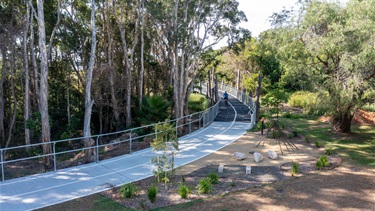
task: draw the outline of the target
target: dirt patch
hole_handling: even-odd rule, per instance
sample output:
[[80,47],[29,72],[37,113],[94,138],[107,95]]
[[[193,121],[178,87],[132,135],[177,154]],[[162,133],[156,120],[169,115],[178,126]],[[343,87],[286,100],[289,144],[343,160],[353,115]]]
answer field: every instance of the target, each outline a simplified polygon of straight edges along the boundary
[[[352,122],[352,124],[364,125],[371,126],[375,126],[375,112],[371,112],[359,109],[355,114],[353,117]],[[330,122],[332,118],[329,116],[322,116],[318,118],[319,123],[320,122]]]
[[[298,146],[299,150],[288,151],[286,146],[282,146],[284,151],[284,155],[282,155],[280,150],[282,150],[276,140],[269,140],[257,147],[256,146],[263,136],[249,133],[230,145],[199,160],[182,167],[177,170],[176,174],[167,185],[156,183],[154,178],[149,178],[135,183],[140,190],[135,198],[129,199],[123,199],[119,193],[119,187],[100,193],[130,208],[141,209],[149,209],[169,206],[201,199],[207,199],[229,194],[229,193],[253,188],[276,182],[287,180],[293,178],[290,171],[292,161],[298,161],[300,168],[300,173],[294,177],[301,177],[308,174],[319,172],[315,166],[316,158],[322,153],[322,149],[313,148],[313,146],[298,138],[292,140]],[[212,191],[208,194],[199,194],[195,188],[200,180],[208,176],[211,173],[216,173],[219,177],[219,183],[212,186]],[[157,186],[158,190],[157,198],[155,203],[151,203],[147,197],[147,188],[152,185]],[[328,157],[330,163],[330,167],[319,171],[325,171],[337,167],[342,161],[340,157],[336,155],[332,155]],[[191,193],[187,199],[182,199],[179,194],[179,184],[185,184],[191,188]],[[256,151],[262,153],[265,157],[263,161],[259,163],[255,163],[250,153]],[[275,151],[279,154],[278,160],[272,160],[266,157],[266,151],[271,149]],[[247,158],[243,160],[239,161],[233,158],[233,152],[238,152],[247,153]],[[218,174],[218,168],[220,163],[224,164],[224,171]],[[246,174],[246,165],[252,165],[251,174]],[[200,206],[199,210],[202,210]]]

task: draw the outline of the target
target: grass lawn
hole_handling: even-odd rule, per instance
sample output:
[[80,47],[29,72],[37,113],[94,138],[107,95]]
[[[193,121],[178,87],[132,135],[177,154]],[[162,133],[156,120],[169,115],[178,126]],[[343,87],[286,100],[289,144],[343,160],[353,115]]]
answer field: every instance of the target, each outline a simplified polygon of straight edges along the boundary
[[316,116],[302,116],[293,116],[283,120],[287,125],[306,137],[313,143],[318,142],[326,148],[331,148],[336,153],[343,157],[344,160],[357,164],[362,165],[375,167],[375,127],[368,126],[352,125],[352,133],[348,134],[338,134],[331,132],[331,125],[328,123],[318,122]]

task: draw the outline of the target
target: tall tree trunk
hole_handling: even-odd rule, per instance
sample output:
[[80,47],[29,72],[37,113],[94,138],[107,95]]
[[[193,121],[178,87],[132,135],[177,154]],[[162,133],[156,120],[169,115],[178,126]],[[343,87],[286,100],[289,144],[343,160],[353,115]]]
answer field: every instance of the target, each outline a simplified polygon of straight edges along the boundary
[[141,69],[139,75],[139,106],[143,105],[142,104],[143,95],[144,77],[144,35],[145,19],[144,15],[145,11],[144,8],[144,4],[145,0],[141,0],[141,5],[142,3],[141,10],[141,31]]
[[239,90],[240,90],[240,69],[238,69],[237,72],[237,76],[236,89]]
[[[46,43],[45,26],[44,15],[43,0],[37,0],[37,5],[38,15],[37,19],[38,25],[39,39],[40,61],[40,83],[39,104],[39,108],[41,116],[42,132],[42,143],[50,143],[50,129],[48,109],[48,73],[47,52]],[[45,170],[52,168],[53,162],[53,156],[44,156],[44,164]],[[52,149],[50,144],[43,144],[43,153],[46,155],[52,153]]]
[[[29,74],[28,56],[27,51],[27,36],[29,25],[29,5],[30,4],[26,3],[27,11],[25,19],[26,19],[26,25],[25,29],[23,33],[23,38],[22,47],[24,60],[24,64],[25,84],[24,105],[24,115],[25,135],[25,144],[28,145],[30,144],[30,131],[31,130],[26,127],[26,123],[30,116],[30,100],[29,95],[30,97],[29,91],[30,93]],[[27,147],[26,149],[28,150],[31,148]]]
[[130,52],[127,45],[126,34],[126,30],[124,26],[125,22],[125,18],[123,13],[125,13],[124,8],[120,6],[120,11],[121,15],[118,17],[116,17],[116,21],[118,22],[121,38],[123,50],[124,58],[125,74],[125,78],[124,80],[126,92],[125,97],[126,103],[125,107],[126,111],[126,127],[130,127],[132,121],[131,106],[132,83],[132,70],[134,63],[134,57],[135,47],[137,46],[138,42],[139,25],[140,9],[140,4],[138,1],[137,5],[135,22],[135,26],[133,34],[134,40],[131,47]]
[[[39,109],[39,100],[38,102],[39,96],[39,84],[38,86],[39,79],[39,75],[38,70],[35,53],[34,38],[34,30],[33,19],[33,15],[31,15],[30,28],[30,52],[33,70],[33,76],[34,91],[35,97],[33,97],[33,103],[35,107],[33,108],[38,108],[35,110]],[[32,4],[32,0],[30,0],[29,6],[30,4],[32,8],[33,10]]]
[[113,65],[113,49],[112,51],[113,45],[113,40],[111,24],[110,19],[110,13],[111,11],[110,6],[110,2],[106,0],[106,11],[104,17],[106,18],[105,22],[106,24],[108,45],[107,52],[107,57],[110,74],[109,79],[110,83],[111,97],[113,111],[115,120],[115,124],[116,130],[119,130],[120,118],[118,103],[116,95],[115,86],[115,73]]
[[9,125],[8,132],[8,137],[5,146],[6,149],[9,146],[12,139],[12,133],[16,118],[17,112],[18,103],[17,102],[17,97],[15,91],[14,79],[15,77],[15,70],[14,63],[15,65],[14,56],[14,46],[15,46],[13,42],[15,40],[13,34],[11,37],[11,49],[9,62],[10,64],[10,78],[11,92],[13,100],[13,113],[9,116],[12,116],[12,118]]
[[[6,58],[6,51],[5,46],[1,46],[2,63],[2,66],[0,74],[0,140],[5,140],[5,136],[4,119],[5,115],[4,100],[4,90],[3,86],[4,82],[4,77],[7,59]],[[1,148],[2,144],[0,141],[0,146]]]
[[[91,147],[93,146],[95,142],[90,138],[91,134],[91,126],[90,128],[91,119],[92,107],[94,103],[94,101],[91,97],[91,88],[92,76],[95,60],[96,40],[96,36],[95,13],[95,4],[94,0],[91,0],[91,25],[92,39],[90,57],[88,69],[86,76],[85,99],[85,107],[84,122],[84,126],[83,130],[85,139],[84,138],[85,147]],[[85,156],[86,162],[91,162],[95,160],[96,156],[96,150],[92,148],[90,149],[85,150]]]
[[258,79],[258,84],[256,96],[256,123],[259,119],[260,113],[260,94],[261,90],[262,76],[263,75],[259,74]]

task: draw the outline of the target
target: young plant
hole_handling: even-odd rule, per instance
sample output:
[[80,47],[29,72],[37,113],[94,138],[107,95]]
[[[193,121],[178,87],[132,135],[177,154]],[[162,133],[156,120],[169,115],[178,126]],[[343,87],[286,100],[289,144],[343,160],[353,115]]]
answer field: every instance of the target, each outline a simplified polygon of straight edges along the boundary
[[207,176],[210,178],[211,184],[218,184],[219,181],[218,176],[216,173],[212,173]]
[[299,168],[299,164],[295,162],[293,162],[292,165],[291,171],[291,175],[294,176],[294,175],[299,173],[300,172]]
[[182,199],[186,199],[190,193],[191,192],[190,187],[184,184],[180,183],[179,186],[179,193]]
[[331,148],[327,148],[325,151],[326,156],[327,155],[329,155],[333,154],[333,149]]
[[136,194],[138,192],[138,188],[135,184],[131,183],[127,183],[129,184],[122,185],[119,191],[122,197],[125,198],[133,198]]
[[205,194],[209,193],[212,189],[211,179],[208,177],[205,178],[200,180],[199,179],[198,186],[197,184],[196,188],[200,194]]
[[323,167],[327,167],[329,166],[329,162],[326,156],[322,155],[324,156],[320,156],[317,161],[316,163],[316,167],[319,169],[322,169]]
[[314,142],[316,147],[319,148],[321,147],[321,145],[319,141],[316,141]]
[[151,203],[154,203],[156,199],[157,194],[157,190],[156,186],[153,185],[149,187],[147,191],[147,195]]
[[306,143],[310,143],[311,141],[309,136],[306,136],[305,139]]

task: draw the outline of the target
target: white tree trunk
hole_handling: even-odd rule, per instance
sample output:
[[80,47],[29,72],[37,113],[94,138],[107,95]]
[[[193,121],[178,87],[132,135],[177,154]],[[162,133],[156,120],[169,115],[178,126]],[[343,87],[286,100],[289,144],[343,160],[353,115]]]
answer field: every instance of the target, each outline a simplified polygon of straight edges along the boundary
[[[29,95],[30,97],[29,91],[30,93],[29,74],[28,56],[27,51],[27,36],[29,25],[29,5],[30,4],[26,3],[27,11],[25,19],[26,25],[23,35],[22,47],[24,64],[25,83],[24,104],[24,115],[25,135],[25,144],[28,145],[30,144],[30,131],[31,130],[26,127],[26,123],[30,116],[30,100]],[[30,146],[25,149],[30,150]]]
[[[32,24],[30,24],[30,52],[33,70],[34,79],[33,80],[34,88],[34,92],[36,96],[37,97],[33,97],[33,104],[39,108],[39,84],[38,86],[39,80],[39,75],[37,63],[36,61],[34,41],[34,25]],[[30,23],[34,22],[33,21],[32,15],[31,18]],[[30,0],[30,4],[32,8],[32,0]]]
[[[84,138],[85,147],[90,147],[94,145],[94,141],[90,138],[91,134],[91,126],[90,128],[91,118],[92,108],[94,101],[91,97],[91,89],[92,75],[94,67],[95,60],[96,40],[96,36],[95,13],[95,4],[94,0],[91,0],[91,25],[92,39],[90,57],[88,69],[86,76],[85,99],[85,106],[84,125],[83,132],[84,130],[84,134],[85,140]],[[89,149],[85,150],[85,156],[86,162],[91,162],[95,160],[96,153],[96,149]]]
[[[47,52],[46,43],[44,15],[43,0],[37,0],[37,5],[38,15],[37,19],[38,25],[39,39],[40,61],[40,87],[39,104],[39,108],[41,116],[42,130],[42,142],[46,143],[50,143],[50,129],[48,109],[48,73]],[[44,156],[44,162],[45,170],[52,168],[53,162],[53,156]],[[43,150],[44,154],[52,154],[51,144],[43,144]]]
[[142,1],[141,12],[142,17],[141,22],[141,69],[139,75],[139,106],[143,105],[142,104],[143,94],[144,73],[144,35],[145,19],[144,15],[145,11],[144,8],[144,4],[145,0],[140,0]]
[[[2,62],[2,66],[0,74],[0,140],[5,140],[4,115],[5,115],[4,112],[4,88],[3,90],[4,78],[5,70],[6,66],[5,65],[7,61],[6,60],[6,50],[4,46],[1,47]],[[1,147],[1,142],[0,145]]]

